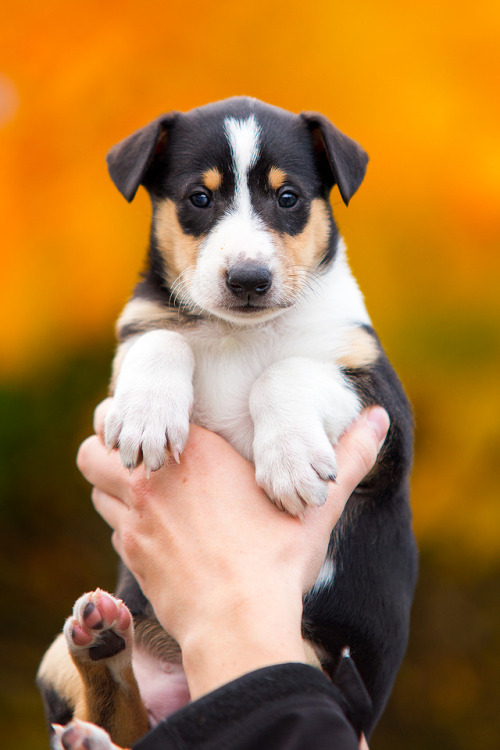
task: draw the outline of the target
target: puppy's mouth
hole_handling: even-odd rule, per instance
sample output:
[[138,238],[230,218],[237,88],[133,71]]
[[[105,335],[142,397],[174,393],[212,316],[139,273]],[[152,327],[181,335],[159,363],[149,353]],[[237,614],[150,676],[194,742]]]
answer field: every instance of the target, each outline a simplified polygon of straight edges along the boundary
[[248,302],[244,305],[226,304],[213,311],[217,316],[227,320],[236,322],[245,320],[249,322],[252,321],[262,321],[274,318],[279,315],[292,305],[289,303],[283,303],[273,304],[269,302],[265,304],[263,303]]
[[222,306],[230,312],[236,312],[245,315],[260,313],[273,313],[291,306],[291,301],[282,300],[278,297],[273,299],[265,298],[261,300],[250,294],[246,301],[242,300],[225,300]]
[[244,314],[253,314],[251,313],[273,310],[273,307],[270,308],[268,305],[259,305],[249,301],[244,305],[229,306],[228,309],[232,312],[238,312]]

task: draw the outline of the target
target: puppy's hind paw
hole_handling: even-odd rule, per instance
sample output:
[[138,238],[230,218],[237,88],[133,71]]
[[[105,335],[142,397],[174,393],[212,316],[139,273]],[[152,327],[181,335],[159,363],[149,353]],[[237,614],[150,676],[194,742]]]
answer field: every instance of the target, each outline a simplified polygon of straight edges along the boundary
[[109,660],[119,656],[122,661],[122,653],[126,654],[125,658],[130,659],[133,634],[132,616],[122,601],[102,590],[97,589],[80,597],[76,602],[73,609],[73,615],[67,619],[64,628],[65,637],[72,655],[79,663],[87,661],[97,662],[103,660]]
[[78,720],[75,720],[66,726],[56,725],[52,725],[53,733],[51,740],[51,750],[121,750],[111,740],[109,734],[102,729],[92,724]]

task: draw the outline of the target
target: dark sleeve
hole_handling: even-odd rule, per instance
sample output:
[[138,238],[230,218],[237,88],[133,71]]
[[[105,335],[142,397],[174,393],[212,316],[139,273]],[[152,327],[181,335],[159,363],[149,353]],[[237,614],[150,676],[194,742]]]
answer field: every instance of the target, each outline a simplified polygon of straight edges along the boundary
[[187,705],[161,723],[133,746],[133,750],[303,750],[358,750],[359,736],[347,719],[343,709],[343,698],[339,690],[317,669],[299,663],[271,666],[248,674]]

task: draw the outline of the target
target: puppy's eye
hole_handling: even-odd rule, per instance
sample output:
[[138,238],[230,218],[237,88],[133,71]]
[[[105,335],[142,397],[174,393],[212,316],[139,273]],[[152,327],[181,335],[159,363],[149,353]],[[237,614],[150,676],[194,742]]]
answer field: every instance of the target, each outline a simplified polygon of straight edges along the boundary
[[297,204],[298,198],[296,194],[291,191],[287,190],[280,195],[278,201],[279,206],[283,208],[291,208]]
[[210,196],[206,193],[200,191],[195,193],[190,196],[190,200],[193,205],[198,208],[206,208],[211,205],[211,201]]

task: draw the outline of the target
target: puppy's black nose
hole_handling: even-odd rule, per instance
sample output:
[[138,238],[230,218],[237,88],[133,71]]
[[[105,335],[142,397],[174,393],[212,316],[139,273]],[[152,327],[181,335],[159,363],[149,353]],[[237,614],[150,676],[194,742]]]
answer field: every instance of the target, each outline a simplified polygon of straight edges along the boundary
[[234,266],[226,272],[226,284],[233,294],[239,297],[242,296],[255,295],[262,296],[268,291],[272,283],[272,276],[270,271],[264,266],[254,263],[241,263]]

